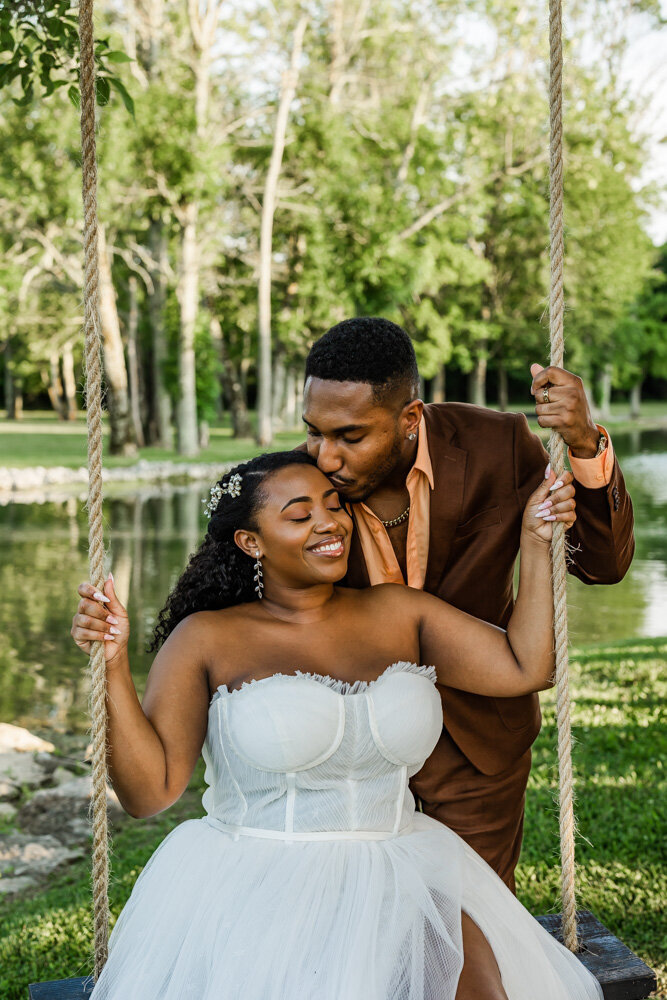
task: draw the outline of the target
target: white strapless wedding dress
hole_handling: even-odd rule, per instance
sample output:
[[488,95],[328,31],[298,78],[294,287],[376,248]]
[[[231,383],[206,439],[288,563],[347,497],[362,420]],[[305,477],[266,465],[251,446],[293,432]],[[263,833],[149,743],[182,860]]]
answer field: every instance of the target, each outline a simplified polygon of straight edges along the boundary
[[486,863],[451,830],[415,810],[407,782],[431,753],[441,732],[442,716],[433,669],[397,662],[373,682],[348,684],[315,674],[275,675],[230,692],[223,685],[211,701],[204,752],[206,766],[205,818],[181,823],[159,847],[140,876],[112,934],[109,959],[92,995],[95,1000],[453,1000],[462,964],[461,911],[467,912],[483,931],[493,948],[509,1000],[597,1000],[603,995],[593,977],[533,919]]

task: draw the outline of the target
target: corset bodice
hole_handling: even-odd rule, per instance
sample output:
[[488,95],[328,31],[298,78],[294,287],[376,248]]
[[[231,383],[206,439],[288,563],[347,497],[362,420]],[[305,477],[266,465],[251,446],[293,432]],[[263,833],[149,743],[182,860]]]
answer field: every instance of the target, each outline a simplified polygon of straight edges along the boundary
[[410,825],[415,805],[407,781],[420,768],[435,746],[442,730],[442,711],[433,668],[395,662],[375,681],[350,684],[317,674],[275,674],[232,691],[221,685],[211,702],[204,750],[207,789],[202,800],[210,823],[232,832],[285,839],[311,839],[363,835],[373,839],[393,836]]

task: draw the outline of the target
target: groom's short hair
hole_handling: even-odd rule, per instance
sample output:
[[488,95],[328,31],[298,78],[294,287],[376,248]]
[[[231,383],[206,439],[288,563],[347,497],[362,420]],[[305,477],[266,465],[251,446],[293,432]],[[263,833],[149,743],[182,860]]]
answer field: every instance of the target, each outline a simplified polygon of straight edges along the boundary
[[399,388],[405,391],[412,401],[419,394],[419,376],[414,348],[409,335],[399,326],[383,318],[373,317],[357,317],[338,323],[313,344],[306,360],[305,376],[326,380],[344,382],[357,382],[369,384],[377,401],[382,403]]

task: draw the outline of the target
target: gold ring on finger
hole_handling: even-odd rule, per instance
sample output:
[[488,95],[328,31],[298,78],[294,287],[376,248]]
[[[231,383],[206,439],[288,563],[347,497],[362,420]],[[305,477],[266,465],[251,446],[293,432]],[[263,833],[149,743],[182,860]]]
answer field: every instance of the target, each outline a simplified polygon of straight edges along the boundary
[[547,404],[550,402],[549,395],[549,390],[547,386],[546,385],[543,389],[543,403]]

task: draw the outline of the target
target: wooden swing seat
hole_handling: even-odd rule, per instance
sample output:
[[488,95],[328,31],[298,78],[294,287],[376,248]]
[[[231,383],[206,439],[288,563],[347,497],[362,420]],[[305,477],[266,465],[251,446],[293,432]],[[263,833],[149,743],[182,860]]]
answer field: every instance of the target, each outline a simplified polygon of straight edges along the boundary
[[[656,977],[652,970],[588,911],[578,912],[578,933],[583,947],[577,957],[596,978],[602,987],[605,1000],[645,1000],[656,988]],[[94,984],[93,976],[29,985],[29,1000],[84,1000],[91,995]],[[556,939],[561,940],[560,925],[561,919],[559,913],[536,917],[537,921]]]
[[48,982],[29,984],[29,1000],[82,1000],[91,996],[95,983],[93,976],[81,977]]
[[[605,1000],[645,1000],[656,988],[656,977],[654,972],[621,941],[615,936],[588,910],[577,912],[577,932],[583,949],[576,955],[582,963],[595,977],[601,985]],[[554,937],[562,943],[561,914],[549,914],[536,917],[537,921]]]

